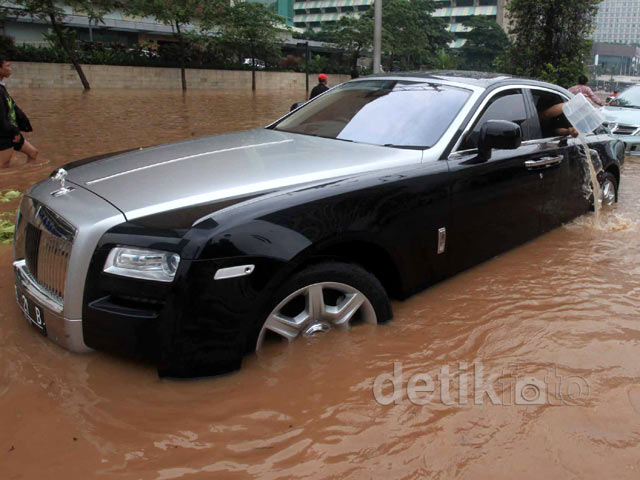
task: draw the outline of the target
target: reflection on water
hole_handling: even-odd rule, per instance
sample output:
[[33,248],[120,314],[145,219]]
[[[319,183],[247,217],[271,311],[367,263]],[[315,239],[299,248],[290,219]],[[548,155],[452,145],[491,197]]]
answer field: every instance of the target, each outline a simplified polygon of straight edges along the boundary
[[[395,478],[636,478],[640,469],[640,305],[640,161],[629,159],[623,174],[619,205],[602,216],[602,230],[596,229],[589,215],[394,306],[395,320],[382,327],[360,326],[347,333],[333,331],[323,338],[269,346],[258,355],[248,357],[241,372],[224,377],[184,382],[157,379],[154,368],[101,354],[73,355],[46,341],[22,321],[13,297],[9,246],[0,247],[0,381],[0,478],[76,478],[170,479]],[[39,169],[16,167],[0,178],[0,190],[23,189],[58,165],[84,156],[269,123],[303,95],[188,92],[186,98],[173,92],[14,92],[16,99],[33,118],[36,132],[31,138],[52,164]],[[511,405],[473,404],[473,381],[469,381],[468,403],[459,402],[460,363],[482,363],[486,373],[511,372],[544,380],[545,375],[585,378],[590,387],[589,395],[574,404]],[[404,382],[415,373],[437,374],[445,365],[451,369],[454,404],[444,405],[437,396],[423,407],[404,400],[388,406],[376,404],[371,390],[376,376],[393,372],[394,360],[403,364]]]

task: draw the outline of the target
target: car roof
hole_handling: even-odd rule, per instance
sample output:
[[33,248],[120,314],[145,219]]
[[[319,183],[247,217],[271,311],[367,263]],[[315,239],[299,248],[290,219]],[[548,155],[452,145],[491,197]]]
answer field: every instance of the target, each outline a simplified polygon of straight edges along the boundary
[[392,78],[407,78],[444,81],[465,84],[486,89],[503,84],[508,85],[515,82],[520,83],[540,86],[544,86],[556,89],[565,90],[556,85],[526,78],[499,73],[487,72],[465,71],[434,70],[428,71],[404,72],[395,72],[371,75],[360,78],[372,79],[379,78],[383,79]]

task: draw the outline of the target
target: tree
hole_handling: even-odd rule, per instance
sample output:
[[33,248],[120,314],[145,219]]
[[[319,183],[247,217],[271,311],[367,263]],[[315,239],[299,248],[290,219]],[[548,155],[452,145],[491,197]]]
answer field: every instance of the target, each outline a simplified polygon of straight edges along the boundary
[[177,40],[180,52],[181,81],[183,90],[187,90],[185,66],[187,58],[187,45],[190,43],[185,31],[185,27],[200,22],[205,23],[211,28],[215,23],[216,19],[224,10],[224,4],[219,0],[129,0],[126,4],[126,11],[130,13],[154,17],[159,22],[172,27],[174,36]]
[[600,0],[512,0],[507,6],[507,14],[511,25],[509,32],[513,36],[505,55],[499,59],[500,68],[509,73],[537,78],[561,85],[568,86],[575,84],[578,77],[585,70],[585,59],[590,54],[591,42],[588,38],[592,31],[594,19]]
[[496,71],[496,66],[495,61],[498,56],[502,55],[509,44],[508,36],[495,20],[479,16],[474,16],[469,19],[464,21],[463,26],[473,29],[466,34],[466,42],[460,49],[459,53],[461,61],[461,68],[468,70],[485,71]]
[[370,16],[363,16],[359,18],[344,16],[325,30],[327,37],[327,41],[334,43],[340,48],[347,52],[351,57],[350,67],[351,71],[357,71],[357,63],[362,51],[370,47],[373,39],[373,22]]
[[[382,18],[383,16],[382,49],[388,54],[389,70],[393,68],[395,61],[399,62],[403,69],[418,68],[424,65],[432,67],[438,64],[438,51],[446,46],[454,37],[445,29],[446,25],[444,20],[431,16],[437,6],[433,0],[384,0]],[[373,19],[373,8],[365,15]]]
[[[256,90],[256,59],[266,60],[280,55],[280,36],[287,28],[281,22],[281,18],[272,12],[262,4],[256,3],[241,2],[226,8],[220,17],[217,33],[220,42],[234,48],[238,52],[252,59],[252,90]],[[210,29],[211,25],[205,22],[201,25],[203,29]]]
[[456,57],[447,50],[442,47],[437,53],[437,61],[436,68],[441,69],[448,70],[452,70],[456,69],[457,65]]
[[[22,16],[30,16],[46,22],[50,25],[57,39],[57,43],[64,51],[73,65],[82,83],[85,90],[90,90],[90,85],[74,51],[75,35],[65,27],[66,13],[62,7],[53,0],[13,0],[13,4],[21,8],[2,6],[2,16],[10,14]],[[91,21],[102,21],[103,16],[115,7],[115,0],[66,0],[64,4],[71,7],[76,11],[85,12]]]

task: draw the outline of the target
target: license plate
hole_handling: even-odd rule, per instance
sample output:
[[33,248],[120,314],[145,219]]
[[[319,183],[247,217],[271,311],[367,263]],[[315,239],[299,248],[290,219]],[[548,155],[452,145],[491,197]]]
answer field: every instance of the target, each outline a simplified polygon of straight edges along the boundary
[[46,323],[43,309],[34,303],[29,301],[29,300],[24,294],[20,294],[16,287],[16,296],[18,304],[24,315],[27,322],[34,326],[41,332],[43,336],[47,335]]

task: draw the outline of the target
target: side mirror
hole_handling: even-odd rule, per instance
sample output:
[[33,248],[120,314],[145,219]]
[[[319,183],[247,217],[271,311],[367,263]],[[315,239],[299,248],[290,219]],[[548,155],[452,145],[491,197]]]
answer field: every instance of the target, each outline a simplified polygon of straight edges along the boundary
[[522,139],[522,134],[521,127],[517,124],[513,122],[502,120],[488,120],[481,128],[478,143],[478,147],[479,157],[484,160],[490,159],[491,155],[492,148],[503,149],[516,149],[521,145]]

